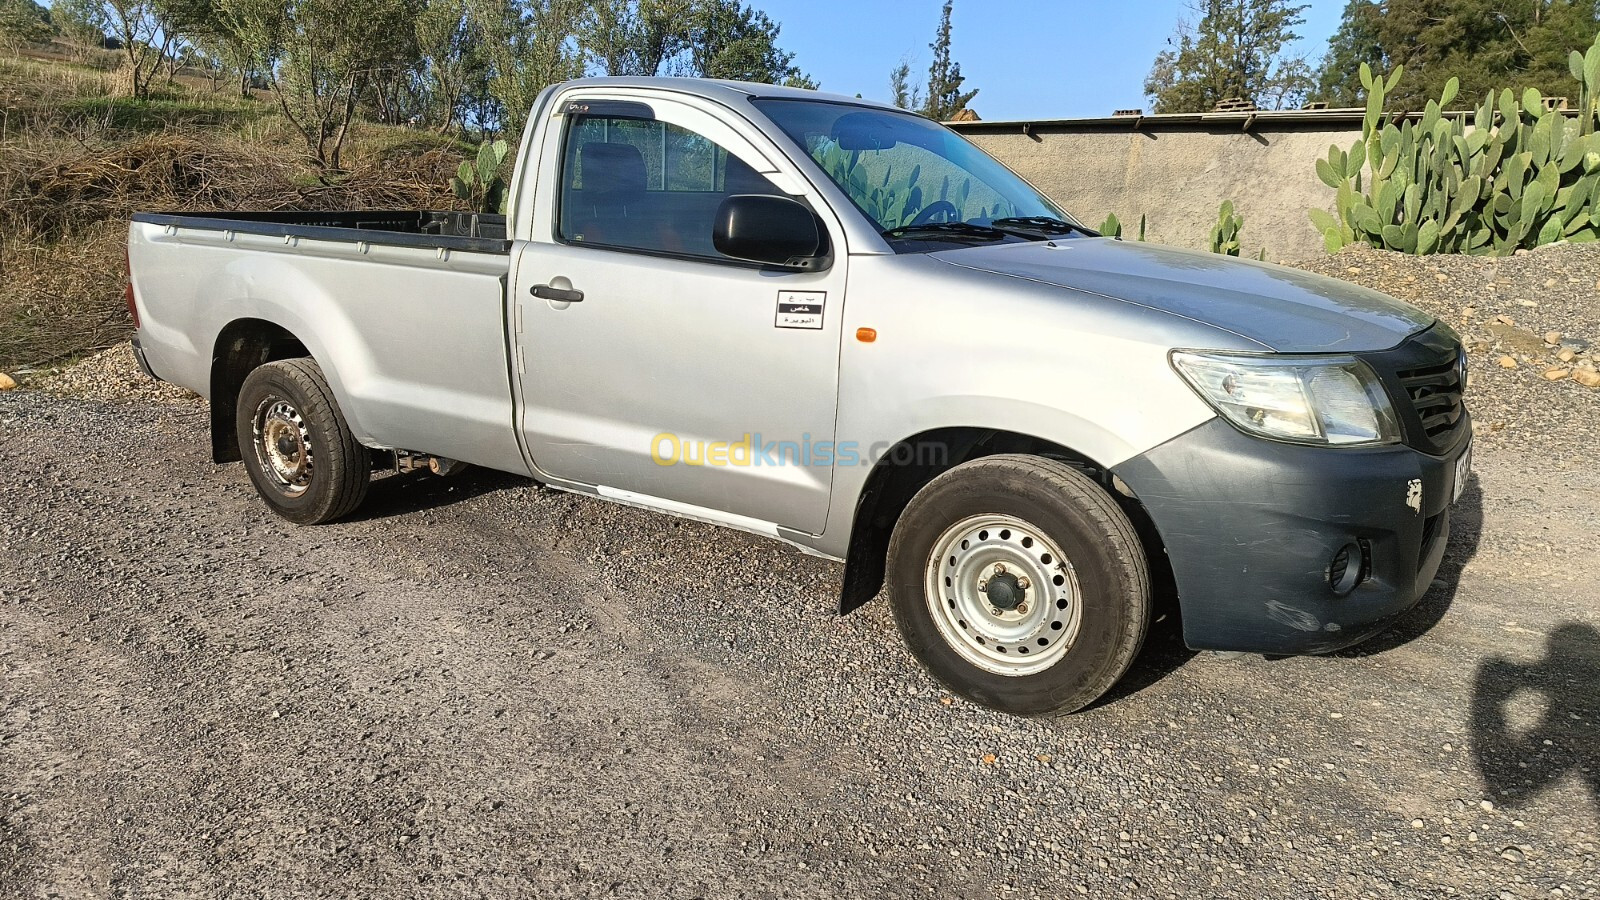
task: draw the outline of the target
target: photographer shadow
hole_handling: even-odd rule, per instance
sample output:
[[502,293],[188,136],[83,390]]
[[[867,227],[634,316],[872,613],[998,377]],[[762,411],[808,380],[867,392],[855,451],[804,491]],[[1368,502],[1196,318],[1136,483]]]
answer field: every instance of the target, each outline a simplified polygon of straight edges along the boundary
[[[1587,788],[1591,799],[1600,810],[1600,668],[1600,631],[1590,624],[1567,621],[1548,635],[1545,659],[1527,666],[1501,658],[1489,658],[1480,664],[1475,681],[1471,725],[1474,763],[1494,801],[1509,807],[1521,806],[1568,775],[1576,776]],[[1542,702],[1543,713],[1531,727],[1517,728],[1513,723],[1514,703],[1536,699]]]

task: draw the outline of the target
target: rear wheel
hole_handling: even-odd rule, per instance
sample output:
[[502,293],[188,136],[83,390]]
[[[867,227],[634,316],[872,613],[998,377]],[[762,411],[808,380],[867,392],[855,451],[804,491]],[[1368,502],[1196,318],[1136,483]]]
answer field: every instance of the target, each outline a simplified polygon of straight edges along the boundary
[[236,427],[245,467],[261,498],[280,516],[301,525],[323,524],[346,516],[362,503],[369,483],[371,462],[369,451],[354,439],[316,361],[307,358],[268,363],[252,371],[243,384],[238,401]]
[[896,621],[912,652],[951,690],[985,706],[1021,715],[1061,715],[1079,710],[1104,694],[1128,669],[1142,644],[1150,616],[1150,579],[1142,546],[1127,516],[1098,484],[1066,464],[1037,456],[992,456],[956,467],[928,484],[910,503],[896,527],[889,554],[889,578]]

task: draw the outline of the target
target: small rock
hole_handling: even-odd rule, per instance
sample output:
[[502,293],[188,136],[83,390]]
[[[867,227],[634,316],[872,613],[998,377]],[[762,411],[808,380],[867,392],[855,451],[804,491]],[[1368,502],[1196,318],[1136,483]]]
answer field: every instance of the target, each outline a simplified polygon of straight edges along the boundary
[[1487,812],[1491,812],[1495,810],[1495,805],[1491,800],[1486,799],[1480,801],[1479,805],[1481,809]]
[[1539,304],[1533,301],[1525,299],[1517,299],[1513,302],[1520,306],[1528,308],[1537,308]]
[[1571,349],[1578,353],[1582,353],[1589,350],[1591,346],[1590,342],[1581,338],[1568,335],[1561,338],[1558,344],[1565,349]]
[[1518,367],[1518,364],[1515,358],[1510,356],[1500,356],[1497,362],[1499,366],[1506,369],[1514,369]]
[[1526,857],[1522,850],[1514,846],[1509,846],[1502,849],[1499,855],[1504,859],[1512,862],[1519,863],[1524,861]]
[[1424,827],[1424,823],[1422,819],[1418,818],[1411,821],[1411,827],[1415,829],[1420,829]]
[[1576,357],[1576,352],[1569,348],[1563,348],[1556,356],[1563,362],[1569,363],[1574,361]]
[[1505,349],[1523,354],[1541,354],[1548,352],[1544,341],[1532,332],[1510,325],[1498,322],[1489,324],[1488,330],[1493,341],[1499,344]]
[[1572,380],[1586,387],[1595,388],[1600,387],[1600,370],[1590,369],[1577,369],[1572,375]]
[[1559,283],[1557,279],[1553,278],[1549,278],[1544,283],[1544,287],[1548,290],[1555,289]]
[[1449,276],[1443,273],[1436,273],[1435,277],[1438,282],[1444,283],[1450,281]]
[[1510,326],[1515,326],[1515,321],[1511,316],[1503,315],[1497,315],[1493,321],[1496,324],[1500,324]]
[[1545,342],[1550,345],[1557,345],[1560,341],[1563,333],[1556,331],[1549,331],[1544,338]]
[[15,389],[18,385],[17,381],[10,375],[0,371],[0,391],[9,391]]
[[1549,369],[1543,373],[1543,377],[1548,381],[1553,382],[1563,380],[1569,377],[1572,373],[1571,369],[1558,367]]

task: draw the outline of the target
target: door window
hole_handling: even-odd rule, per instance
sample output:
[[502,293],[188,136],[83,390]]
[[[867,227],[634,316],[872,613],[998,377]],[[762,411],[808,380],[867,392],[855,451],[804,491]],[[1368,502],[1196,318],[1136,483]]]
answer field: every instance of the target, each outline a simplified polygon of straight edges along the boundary
[[659,120],[617,115],[569,114],[564,150],[558,231],[562,241],[675,255],[728,259],[714,250],[712,235],[716,214],[726,197],[741,194],[782,194],[776,186],[727,149],[699,133]]

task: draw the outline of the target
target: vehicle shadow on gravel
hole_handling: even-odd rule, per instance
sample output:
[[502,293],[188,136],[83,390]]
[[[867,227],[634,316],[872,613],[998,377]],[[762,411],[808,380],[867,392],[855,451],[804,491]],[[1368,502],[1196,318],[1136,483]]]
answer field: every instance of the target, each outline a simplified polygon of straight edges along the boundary
[[1399,618],[1389,629],[1367,641],[1333,655],[1343,657],[1366,657],[1384,653],[1405,645],[1427,633],[1446,616],[1454,602],[1465,566],[1475,557],[1481,540],[1484,520],[1483,496],[1478,479],[1474,474],[1451,516],[1451,531],[1445,555],[1433,584],[1418,604]]
[[374,479],[370,484],[367,498],[357,512],[345,520],[351,522],[374,521],[426,510],[443,508],[494,492],[525,486],[531,483],[528,478],[479,468],[471,468],[461,474],[449,477],[439,477],[427,472],[396,474]]
[[1472,699],[1472,756],[1489,796],[1502,805],[1517,808],[1571,774],[1586,786],[1600,818],[1600,691],[1600,630],[1588,623],[1566,622],[1548,634],[1545,658],[1528,666],[1496,656],[1482,661],[1477,672]]
[[1122,701],[1158,683],[1179,669],[1199,653],[1184,644],[1180,617],[1175,611],[1162,617],[1151,625],[1140,653],[1124,677],[1109,691],[1088,708],[1095,709]]

